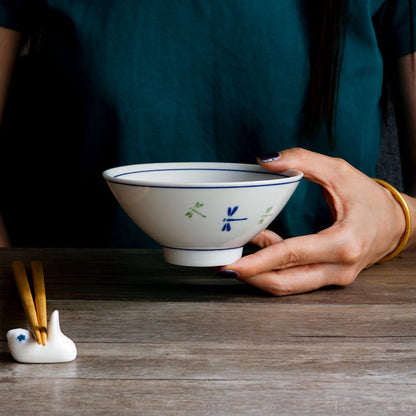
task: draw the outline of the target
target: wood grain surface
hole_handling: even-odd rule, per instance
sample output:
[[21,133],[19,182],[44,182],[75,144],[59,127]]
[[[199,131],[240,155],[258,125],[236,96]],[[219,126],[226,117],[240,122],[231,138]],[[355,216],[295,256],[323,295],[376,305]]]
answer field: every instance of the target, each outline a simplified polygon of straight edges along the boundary
[[[365,270],[352,285],[344,288],[331,287],[305,294],[281,298],[272,297],[238,281],[218,277],[213,270],[172,266],[165,264],[159,251],[70,249],[0,249],[0,415],[23,415],[29,412],[39,415],[335,415],[416,415],[416,252],[405,252],[392,261]],[[73,363],[32,365],[15,363],[8,351],[6,333],[11,328],[28,327],[13,279],[10,264],[12,260],[23,260],[28,266],[31,260],[41,260],[44,264],[48,312],[59,309],[62,331],[77,343],[78,357]]]

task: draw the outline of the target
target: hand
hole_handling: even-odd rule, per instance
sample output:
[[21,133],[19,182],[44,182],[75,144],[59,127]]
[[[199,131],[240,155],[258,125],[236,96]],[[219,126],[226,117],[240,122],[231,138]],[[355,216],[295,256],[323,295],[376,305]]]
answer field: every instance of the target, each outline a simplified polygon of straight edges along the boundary
[[280,158],[266,163],[259,160],[260,164],[270,171],[281,171],[291,168],[303,171],[305,179],[318,183],[321,187],[326,201],[334,218],[333,225],[317,234],[292,238],[284,240],[270,230],[264,230],[251,241],[262,249],[255,253],[244,257],[232,264],[221,268],[222,270],[234,271],[238,278],[263,290],[279,296],[311,291],[329,285],[347,285],[353,282],[361,270],[373,264],[396,248],[405,230],[405,220],[402,209],[390,192],[343,160],[322,155],[302,149],[291,149],[280,152]]

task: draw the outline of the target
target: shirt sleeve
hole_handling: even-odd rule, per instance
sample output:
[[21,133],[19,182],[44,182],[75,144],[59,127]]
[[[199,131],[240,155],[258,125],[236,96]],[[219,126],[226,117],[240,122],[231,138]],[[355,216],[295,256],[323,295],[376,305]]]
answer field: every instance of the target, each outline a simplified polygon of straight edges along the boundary
[[380,46],[384,53],[397,58],[411,53],[416,51],[416,0],[386,0],[383,6],[375,17],[375,25],[378,36],[380,42]]
[[42,4],[42,0],[0,0],[0,25],[11,29],[23,32],[30,32],[35,28],[39,26],[39,18]]

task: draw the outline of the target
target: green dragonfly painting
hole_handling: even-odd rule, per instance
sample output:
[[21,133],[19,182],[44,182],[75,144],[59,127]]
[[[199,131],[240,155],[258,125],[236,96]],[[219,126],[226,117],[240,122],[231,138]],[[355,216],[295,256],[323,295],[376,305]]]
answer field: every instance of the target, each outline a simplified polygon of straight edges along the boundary
[[203,218],[206,218],[206,215],[205,215],[201,212],[198,210],[204,206],[204,204],[199,202],[196,202],[194,206],[194,207],[191,208],[190,207],[188,212],[186,212],[185,216],[189,217],[187,218],[192,218],[194,214],[196,214]]

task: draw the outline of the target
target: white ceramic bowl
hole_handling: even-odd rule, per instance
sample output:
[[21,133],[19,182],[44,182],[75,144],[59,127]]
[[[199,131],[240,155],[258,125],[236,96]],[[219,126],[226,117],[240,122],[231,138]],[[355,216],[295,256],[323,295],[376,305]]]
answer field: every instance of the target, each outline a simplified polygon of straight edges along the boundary
[[267,171],[259,165],[227,163],[190,163],[160,163],[123,166],[106,170],[103,175],[116,199],[132,220],[146,233],[163,247],[164,258],[168,263],[190,266],[216,266],[230,264],[241,257],[244,245],[269,225],[285,205],[297,187],[303,175],[300,171],[293,170],[277,173]]

